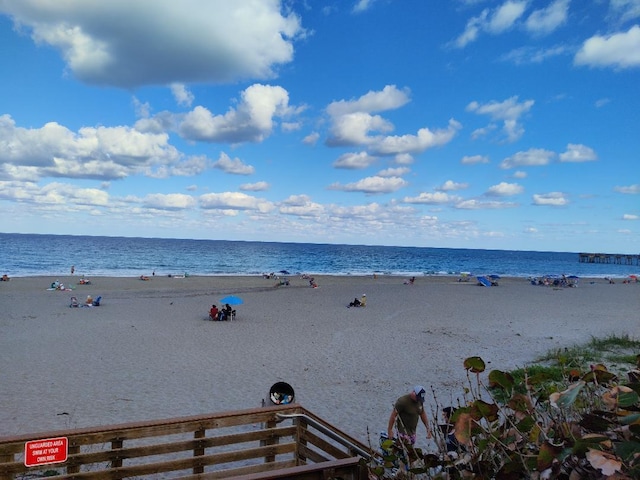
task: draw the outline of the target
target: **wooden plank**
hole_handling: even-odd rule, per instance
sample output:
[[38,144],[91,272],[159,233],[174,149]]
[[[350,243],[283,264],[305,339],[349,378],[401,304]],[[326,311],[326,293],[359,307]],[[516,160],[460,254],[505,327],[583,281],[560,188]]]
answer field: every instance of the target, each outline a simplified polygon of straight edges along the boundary
[[[349,453],[341,449],[335,445],[330,443],[324,439],[307,430],[303,434],[302,438],[307,442],[317,447],[322,451],[328,453],[332,457],[336,459],[340,459],[352,457]],[[343,449],[347,447],[342,446]]]

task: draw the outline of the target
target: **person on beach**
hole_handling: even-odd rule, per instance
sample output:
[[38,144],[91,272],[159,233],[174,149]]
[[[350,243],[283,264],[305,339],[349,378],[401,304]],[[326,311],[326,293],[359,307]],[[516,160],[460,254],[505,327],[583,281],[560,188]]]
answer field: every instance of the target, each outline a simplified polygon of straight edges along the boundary
[[416,441],[416,436],[418,420],[420,419],[425,426],[427,433],[427,437],[429,440],[432,436],[424,406],[426,392],[423,386],[418,385],[413,388],[411,392],[400,397],[396,401],[393,409],[389,418],[387,432],[388,438],[395,438],[394,429],[396,430],[398,439],[404,443],[410,445],[414,445]]
[[219,319],[219,311],[216,305],[215,304],[211,306],[209,314],[210,318],[210,320],[214,321],[218,321]]

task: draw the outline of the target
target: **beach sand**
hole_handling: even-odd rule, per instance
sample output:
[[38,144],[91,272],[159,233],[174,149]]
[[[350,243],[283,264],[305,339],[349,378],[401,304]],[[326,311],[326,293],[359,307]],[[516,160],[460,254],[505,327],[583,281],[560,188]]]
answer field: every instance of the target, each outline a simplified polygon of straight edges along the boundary
[[[295,389],[296,402],[360,440],[377,442],[378,433],[385,430],[393,402],[417,383],[428,387],[427,406],[436,405],[429,389],[436,392],[440,404],[449,404],[461,397],[466,380],[463,359],[478,354],[488,363],[488,370],[520,368],[551,349],[567,347],[612,334],[640,337],[640,286],[581,279],[579,287],[559,289],[532,285],[525,279],[501,279],[500,286],[488,288],[458,281],[453,277],[418,277],[414,285],[404,285],[402,277],[315,276],[320,288],[310,288],[308,280],[291,276],[289,286],[274,287],[276,280],[257,277],[153,277],[148,282],[133,278],[92,278],[92,285],[77,285],[78,277],[62,276],[58,280],[75,288],[72,292],[49,291],[50,277],[15,278],[0,285],[0,436],[177,417],[259,407],[274,382],[285,381]],[[207,322],[208,308],[229,293],[243,297],[235,322]],[[100,308],[68,308],[72,294],[82,303],[87,295],[103,296]],[[346,308],[348,302],[367,293],[367,308]],[[423,429],[417,446],[426,446]]]

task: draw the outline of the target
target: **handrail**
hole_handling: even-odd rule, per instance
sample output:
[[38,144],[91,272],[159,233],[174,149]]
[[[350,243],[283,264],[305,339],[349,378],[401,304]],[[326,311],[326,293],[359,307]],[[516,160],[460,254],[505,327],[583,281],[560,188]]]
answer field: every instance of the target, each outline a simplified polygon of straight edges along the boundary
[[368,452],[344,437],[333,431],[321,423],[305,414],[284,414],[276,413],[277,417],[282,419],[293,418],[302,418],[321,432],[344,446],[353,450],[367,460],[371,460],[372,456],[370,452]]

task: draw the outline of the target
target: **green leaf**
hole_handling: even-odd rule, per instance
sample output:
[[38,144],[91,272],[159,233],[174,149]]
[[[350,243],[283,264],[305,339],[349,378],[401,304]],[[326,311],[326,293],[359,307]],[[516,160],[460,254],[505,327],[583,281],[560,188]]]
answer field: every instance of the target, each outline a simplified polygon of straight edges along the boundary
[[538,471],[543,471],[550,467],[555,459],[562,453],[562,447],[553,445],[547,442],[545,442],[541,447],[537,459],[537,467]]
[[617,455],[626,461],[632,460],[633,457],[640,455],[640,442],[624,441],[626,442],[622,442],[614,444],[614,450]]
[[562,392],[561,392],[560,396],[556,402],[558,406],[565,408],[575,403],[577,397],[580,392],[585,385],[585,381],[579,381],[570,386],[569,388]]
[[485,362],[478,356],[472,356],[474,357],[469,357],[464,360],[464,368],[469,371],[473,373],[480,373],[484,372],[485,368]]
[[634,391],[629,392],[623,392],[619,393],[618,398],[618,406],[624,408],[636,405],[640,399],[640,396]]
[[505,390],[510,391],[514,388],[514,378],[510,373],[497,370],[492,370],[489,374],[488,378],[490,383],[490,387],[495,388],[499,387]]

